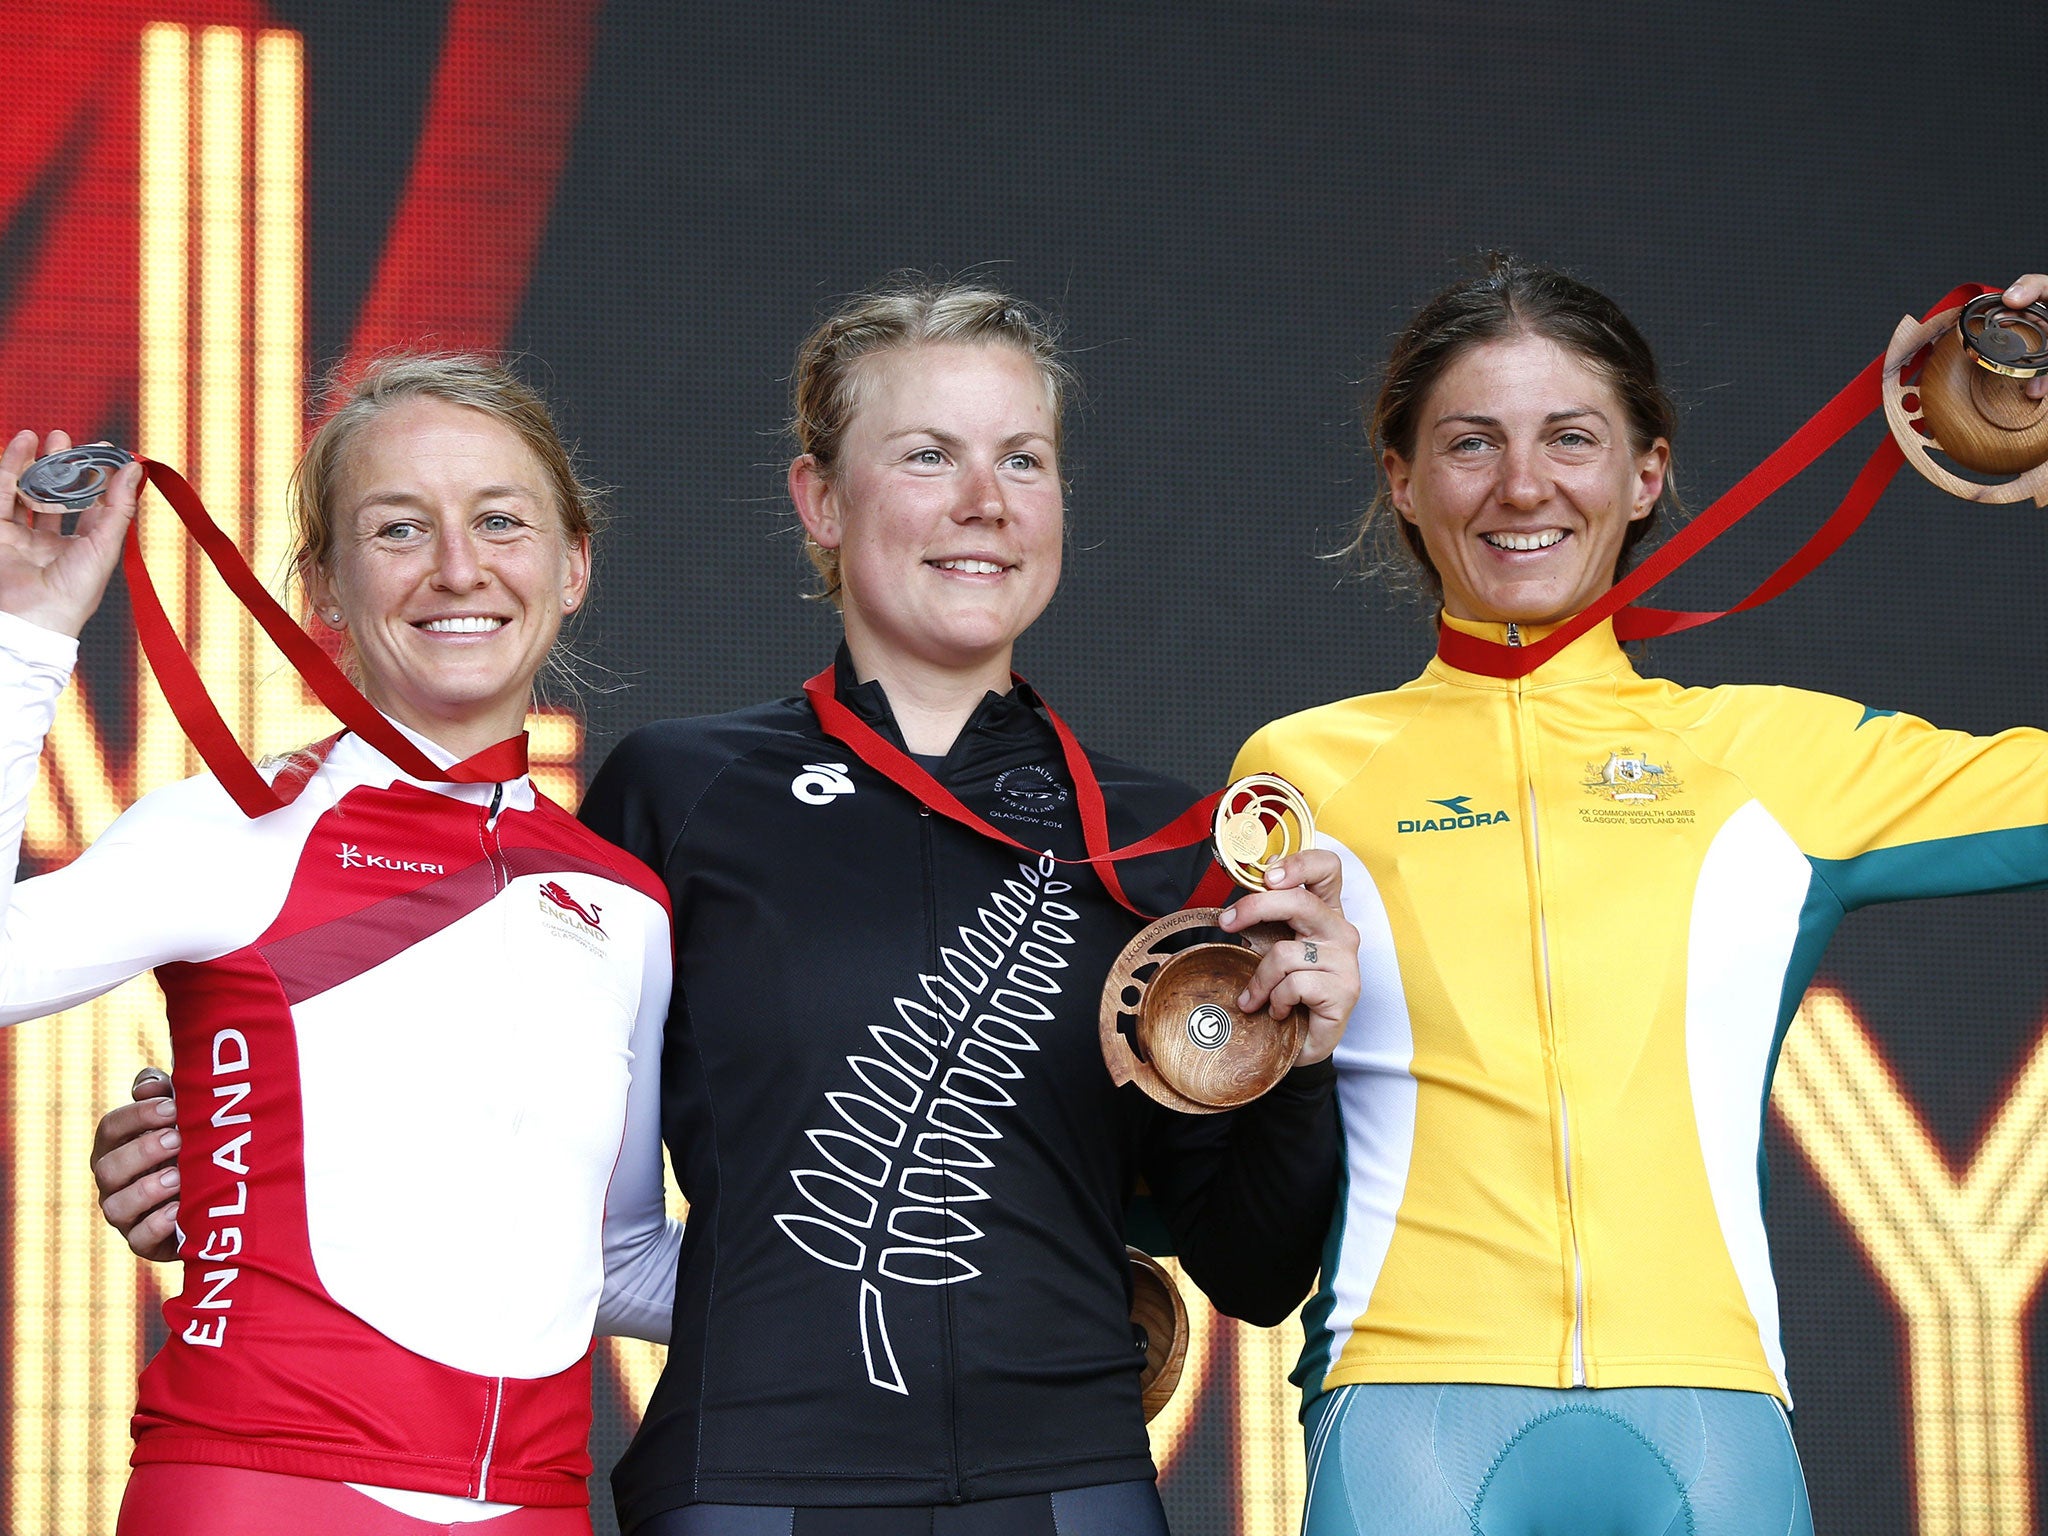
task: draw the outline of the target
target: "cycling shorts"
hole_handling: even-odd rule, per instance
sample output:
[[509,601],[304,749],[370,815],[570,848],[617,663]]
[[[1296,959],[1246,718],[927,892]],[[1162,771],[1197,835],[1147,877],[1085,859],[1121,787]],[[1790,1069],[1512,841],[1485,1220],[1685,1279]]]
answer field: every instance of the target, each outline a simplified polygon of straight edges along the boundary
[[1679,1387],[1550,1389],[1488,1384],[1357,1384],[1320,1396],[1307,1417],[1309,1460],[1304,1536],[1811,1536],[1813,1520],[1787,1417],[1775,1398],[1763,1393]]

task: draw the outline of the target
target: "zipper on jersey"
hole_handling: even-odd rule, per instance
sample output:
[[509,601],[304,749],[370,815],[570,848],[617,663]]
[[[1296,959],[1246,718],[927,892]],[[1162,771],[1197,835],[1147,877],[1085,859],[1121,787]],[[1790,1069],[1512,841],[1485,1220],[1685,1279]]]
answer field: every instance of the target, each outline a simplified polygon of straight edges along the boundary
[[487,1500],[489,1496],[489,1478],[502,1406],[505,1378],[491,1378],[487,1394],[484,1422],[480,1427],[484,1444],[473,1497],[479,1500]]
[[1506,626],[1507,634],[1507,644],[1511,647],[1520,647],[1524,644],[1517,622],[1509,621]]
[[1584,1284],[1583,1265],[1577,1231],[1568,1106],[1560,1079],[1559,1095],[1568,1219],[1570,1226],[1574,1287],[1572,1335],[1571,1339],[1573,1386],[1587,1385],[1584,1336]]
[[510,883],[509,867],[504,860],[497,834],[497,826],[504,799],[504,783],[495,783],[493,787],[491,801],[484,815],[481,837],[487,861],[492,872],[494,892],[505,889]]
[[[1559,1041],[1547,932],[1547,900],[1543,871],[1538,797],[1532,736],[1534,724],[1524,688],[1527,679],[1516,679],[1514,685],[1520,740],[1521,767],[1527,783],[1530,835],[1536,905],[1538,958],[1541,970],[1543,1016],[1556,1069],[1561,1150],[1565,1188],[1567,1233],[1571,1251],[1573,1291],[1570,1346],[1573,1386],[1587,1385],[1584,1333],[1584,1285],[1583,1262],[1578,1231],[1568,1102],[1564,1086],[1563,1050]],[[1510,644],[1520,644],[1517,626],[1509,624]]]
[[919,805],[920,848],[927,946],[926,968],[935,972],[940,965],[938,904],[935,887],[936,867],[932,813],[929,807]]

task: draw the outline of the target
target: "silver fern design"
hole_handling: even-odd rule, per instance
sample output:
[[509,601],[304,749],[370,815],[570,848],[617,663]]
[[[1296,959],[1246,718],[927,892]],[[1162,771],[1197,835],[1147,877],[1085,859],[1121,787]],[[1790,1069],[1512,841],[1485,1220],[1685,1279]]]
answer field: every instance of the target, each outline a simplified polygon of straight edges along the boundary
[[791,1170],[791,1180],[808,1208],[778,1215],[775,1222],[805,1253],[824,1264],[859,1276],[857,1301],[868,1380],[877,1387],[909,1395],[889,1334],[886,1298],[894,1286],[941,1286],[971,1281],[982,1272],[970,1255],[985,1233],[971,1213],[992,1197],[984,1185],[1004,1136],[1000,1123],[1017,1102],[1011,1086],[1024,1080],[1027,1059],[1041,1048],[1035,1033],[1052,1020],[1078,912],[1057,898],[1070,891],[1050,856],[1018,866],[939,950],[940,970],[918,975],[911,995],[894,997],[895,1017],[866,1028],[875,1049],[848,1054],[849,1086],[825,1093],[832,1120],[805,1133],[821,1163]]

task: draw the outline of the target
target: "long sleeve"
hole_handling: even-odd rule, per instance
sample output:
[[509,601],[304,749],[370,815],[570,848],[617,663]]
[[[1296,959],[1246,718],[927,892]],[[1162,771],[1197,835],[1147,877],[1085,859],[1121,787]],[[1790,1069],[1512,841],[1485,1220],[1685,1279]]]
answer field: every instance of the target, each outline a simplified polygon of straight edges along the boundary
[[1983,737],[1937,728],[1914,716],[1878,711],[1835,697],[1783,688],[1740,688],[1705,692],[1710,705],[1680,734],[1743,779],[1807,857],[1817,876],[1845,911],[1879,901],[2024,888],[2048,883],[2048,733],[2023,727]]
[[76,653],[76,641],[0,613],[0,866],[8,875],[0,890],[0,1023],[51,1015],[90,999],[160,964],[221,954],[260,929],[266,911],[275,911],[274,881],[246,878],[231,829],[239,814],[210,778],[191,780],[157,791],[129,810],[79,858],[55,873],[20,882],[14,879],[41,750]]
[[661,1138],[659,1090],[664,1026],[671,996],[672,940],[664,924],[661,931],[648,931],[640,1002],[631,1037],[632,1065],[620,1155],[608,1189],[604,1225],[605,1278],[594,1332],[625,1335],[663,1344],[669,1343],[683,1223],[666,1214]]
[[1235,1111],[1196,1117],[1149,1105],[1139,1164],[1185,1269],[1220,1311],[1265,1327],[1279,1324],[1313,1288],[1336,1198],[1342,1141],[1335,1106],[1336,1068],[1327,1061],[1292,1071],[1266,1095]]
[[43,743],[52,727],[60,694],[69,679],[77,657],[77,640],[36,626],[11,614],[0,613],[0,866],[11,873],[16,869]]

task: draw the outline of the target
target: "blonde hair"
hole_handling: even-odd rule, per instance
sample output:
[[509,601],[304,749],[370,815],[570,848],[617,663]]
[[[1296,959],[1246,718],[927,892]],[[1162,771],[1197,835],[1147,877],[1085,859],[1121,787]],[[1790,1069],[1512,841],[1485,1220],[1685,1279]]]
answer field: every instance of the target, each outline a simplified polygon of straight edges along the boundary
[[[810,457],[829,479],[860,401],[866,360],[886,352],[940,343],[999,344],[1013,347],[1030,359],[1044,379],[1053,418],[1055,454],[1062,448],[1064,406],[1077,381],[1059,355],[1056,324],[1036,307],[1000,291],[908,274],[845,302],[803,341],[792,376],[792,414],[789,426],[800,454]],[[807,534],[803,548],[820,581],[814,596],[838,603],[841,589],[838,551],[823,547]]]
[[413,399],[428,398],[475,410],[509,427],[533,453],[547,474],[566,539],[574,545],[602,530],[604,518],[597,493],[580,479],[544,400],[506,367],[480,355],[452,353],[393,353],[375,359],[351,380],[331,382],[325,398],[330,413],[311,437],[288,485],[288,503],[295,533],[290,570],[303,591],[313,572],[331,572],[339,534],[337,500],[340,477],[349,445],[360,430],[384,410]]

